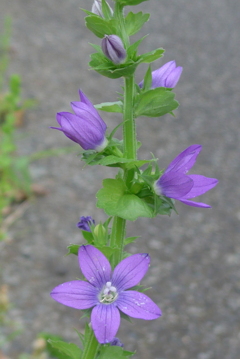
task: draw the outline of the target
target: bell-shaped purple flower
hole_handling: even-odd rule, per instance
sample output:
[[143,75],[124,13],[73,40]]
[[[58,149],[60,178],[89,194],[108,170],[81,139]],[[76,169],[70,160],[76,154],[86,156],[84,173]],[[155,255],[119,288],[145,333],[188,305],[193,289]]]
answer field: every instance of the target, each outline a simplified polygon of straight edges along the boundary
[[60,126],[60,128],[52,127],[50,128],[56,129],[63,132],[68,138],[77,143],[85,150],[95,150],[99,152],[103,150],[107,145],[108,142],[105,136],[107,126],[106,125],[91,102],[83,92],[79,89],[80,100],[82,101],[76,102],[72,102],[71,104],[74,114],[67,112],[63,112],[57,113],[56,119]]
[[[177,67],[175,61],[170,61],[158,69],[152,72],[152,84],[151,88],[153,89],[159,87],[174,88],[177,84],[180,78],[183,68],[179,66]],[[144,80],[143,80],[139,83],[139,87],[142,88],[143,86]]]
[[102,40],[101,46],[104,54],[107,57],[115,64],[120,64],[124,62],[126,58],[126,51],[123,44],[121,38],[116,35],[105,35],[105,36]]
[[99,343],[111,343],[114,339],[120,325],[120,311],[131,317],[147,320],[152,320],[158,318],[161,314],[160,308],[144,293],[129,289],[137,285],[147,272],[150,262],[150,258],[148,254],[144,253],[131,255],[123,260],[117,265],[112,273],[111,266],[106,257],[96,247],[89,245],[79,247],[78,257],[81,270],[87,281],[76,280],[64,283],[58,286],[52,290],[51,297],[62,304],[77,309],[86,309],[93,308],[91,314],[91,324],[96,337]]
[[82,216],[81,215],[80,220],[77,224],[77,227],[82,230],[86,231],[91,232],[91,230],[90,226],[94,224],[95,224],[95,220],[90,216],[85,216],[87,217]]
[[202,149],[201,145],[196,144],[192,145],[179,154],[169,165],[162,176],[156,181],[154,185],[155,191],[158,195],[163,195],[170,198],[173,198],[182,202],[187,205],[196,207],[207,208],[211,208],[208,204],[197,202],[193,202],[189,200],[203,194],[211,189],[217,185],[218,179],[205,177],[201,175],[188,175],[186,174],[192,167],[195,163],[197,157]]

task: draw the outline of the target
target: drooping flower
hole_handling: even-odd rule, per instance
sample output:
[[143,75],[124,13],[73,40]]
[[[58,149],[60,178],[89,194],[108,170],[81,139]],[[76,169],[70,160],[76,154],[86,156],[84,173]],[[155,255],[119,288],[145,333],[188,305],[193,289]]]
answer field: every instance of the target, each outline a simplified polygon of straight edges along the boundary
[[144,276],[148,269],[150,261],[149,255],[145,253],[135,254],[123,260],[117,265],[112,273],[110,264],[106,257],[96,248],[90,245],[83,246],[79,248],[78,256],[80,268],[87,281],[76,280],[64,283],[54,288],[51,293],[51,297],[62,304],[77,309],[84,309],[93,308],[91,314],[91,324],[96,337],[99,343],[110,343],[114,338],[118,330],[120,323],[120,311],[134,318],[149,320],[158,318],[161,314],[160,308],[147,296],[143,293],[133,290],[128,290],[139,283]]
[[[179,66],[177,67],[175,61],[171,61],[169,62],[168,62],[158,69],[152,72],[152,84],[151,88],[153,89],[159,87],[174,88],[177,84],[180,78],[183,68]],[[144,80],[143,80],[139,83],[139,87],[142,88],[143,86]]]
[[91,102],[83,92],[79,89],[80,100],[82,101],[72,102],[71,104],[74,114],[67,112],[62,112],[58,113],[56,118],[61,128],[52,127],[50,128],[56,129],[63,132],[68,138],[77,143],[85,150],[95,150],[99,152],[103,150],[107,145],[108,142],[105,136],[107,126],[106,125]]
[[[93,13],[101,17],[105,17],[103,16],[102,7],[102,0],[94,0],[94,2],[92,6],[92,11],[91,9],[92,13]],[[113,11],[109,4],[107,2],[107,5],[111,13],[112,15],[113,13]]]
[[169,165],[162,176],[156,181],[154,185],[155,191],[158,195],[163,195],[170,198],[173,198],[182,202],[187,205],[197,207],[208,208],[212,207],[207,204],[199,202],[195,202],[188,200],[203,194],[211,189],[217,185],[218,179],[205,177],[201,175],[187,175],[186,173],[192,168],[196,161],[196,159],[202,149],[201,145],[196,144],[190,146],[178,155]]
[[81,229],[82,230],[86,231],[91,232],[90,225],[95,224],[95,220],[90,216],[85,216],[87,217],[82,216],[81,215],[80,220],[77,224],[77,227]]
[[124,62],[126,58],[126,51],[123,44],[121,38],[116,35],[105,35],[105,36],[102,40],[101,44],[102,50],[105,56],[111,60],[114,64],[120,64]]

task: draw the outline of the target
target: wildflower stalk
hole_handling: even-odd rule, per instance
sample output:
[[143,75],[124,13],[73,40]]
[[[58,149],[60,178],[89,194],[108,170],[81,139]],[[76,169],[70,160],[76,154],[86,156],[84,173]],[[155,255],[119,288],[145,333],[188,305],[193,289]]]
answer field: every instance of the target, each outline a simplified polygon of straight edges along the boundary
[[83,351],[81,359],[95,359],[97,355],[100,345],[96,338],[92,329],[93,328],[88,329],[90,330],[89,337],[85,344],[84,351]]

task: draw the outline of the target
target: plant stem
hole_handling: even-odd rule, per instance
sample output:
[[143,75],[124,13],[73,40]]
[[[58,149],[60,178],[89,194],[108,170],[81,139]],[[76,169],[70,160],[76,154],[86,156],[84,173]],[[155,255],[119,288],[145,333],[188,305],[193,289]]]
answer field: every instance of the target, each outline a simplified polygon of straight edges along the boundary
[[133,111],[134,89],[135,84],[134,81],[134,76],[130,76],[132,77],[125,78],[125,82],[124,103],[124,118],[123,129],[124,151],[124,157],[128,158],[129,159],[136,159],[137,157],[137,148],[136,133],[136,129],[134,115]]
[[113,224],[111,232],[110,241],[110,246],[113,247],[117,247],[119,250],[114,253],[112,257],[111,263],[113,267],[114,268],[122,259],[123,247],[123,243],[125,235],[126,225],[126,220],[120,217],[116,216],[115,216],[113,220]]
[[81,359],[95,359],[97,355],[100,345],[97,340],[92,329],[90,329],[91,333],[90,331],[89,337],[86,343],[85,344],[84,351],[83,351]]

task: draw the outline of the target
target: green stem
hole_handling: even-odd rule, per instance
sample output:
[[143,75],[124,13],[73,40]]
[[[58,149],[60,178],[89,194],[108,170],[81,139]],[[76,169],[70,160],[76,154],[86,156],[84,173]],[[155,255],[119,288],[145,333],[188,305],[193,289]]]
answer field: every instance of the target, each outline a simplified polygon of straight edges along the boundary
[[137,157],[137,150],[136,129],[134,115],[133,111],[134,89],[135,84],[134,80],[134,76],[130,76],[132,77],[125,78],[125,82],[124,103],[124,109],[123,107],[124,113],[123,133],[124,145],[124,157],[125,157],[129,159],[136,159]]
[[110,246],[113,247],[117,247],[119,250],[114,253],[112,257],[111,263],[113,267],[114,268],[122,259],[123,247],[123,243],[125,235],[126,225],[126,220],[120,217],[116,216],[115,216],[113,220],[113,224],[111,232],[110,241]]
[[89,337],[86,343],[85,344],[81,359],[95,359],[97,355],[100,345],[97,340],[92,329],[90,329],[91,331],[89,335]]

